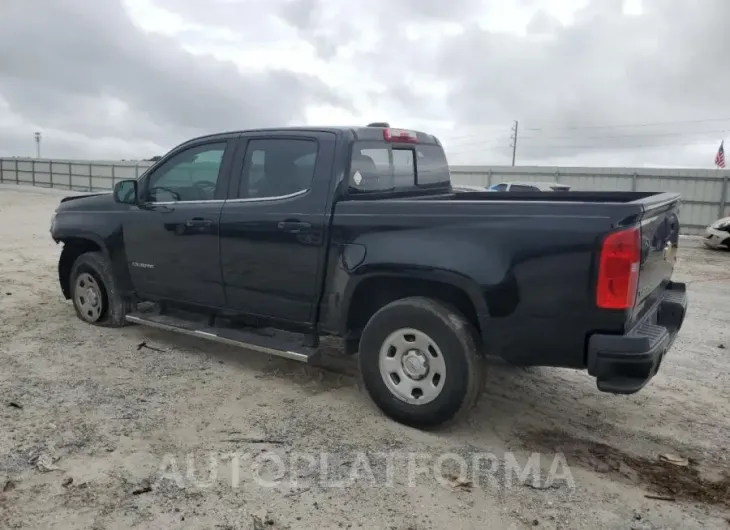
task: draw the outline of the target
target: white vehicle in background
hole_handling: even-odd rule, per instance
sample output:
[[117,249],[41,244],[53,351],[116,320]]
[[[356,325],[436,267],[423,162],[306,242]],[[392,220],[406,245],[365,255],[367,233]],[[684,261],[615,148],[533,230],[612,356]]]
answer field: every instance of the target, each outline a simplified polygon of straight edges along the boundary
[[457,193],[474,192],[488,192],[495,191],[483,186],[469,185],[452,184],[452,190]]
[[492,185],[489,189],[493,191],[570,191],[571,186],[554,182],[504,182],[502,183]]
[[726,217],[716,221],[706,228],[706,232],[703,241],[706,246],[713,249],[719,249],[721,248],[730,250],[730,217]]

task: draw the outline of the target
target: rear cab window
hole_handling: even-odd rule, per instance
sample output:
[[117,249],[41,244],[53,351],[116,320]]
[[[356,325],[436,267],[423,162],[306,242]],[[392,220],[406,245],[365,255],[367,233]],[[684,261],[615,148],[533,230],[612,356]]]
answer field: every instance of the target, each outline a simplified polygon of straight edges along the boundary
[[383,141],[361,140],[355,142],[353,146],[349,176],[349,189],[354,192],[378,192],[395,191],[424,188],[441,188],[450,186],[450,174],[445,154],[442,147],[437,144],[422,143],[404,144]]

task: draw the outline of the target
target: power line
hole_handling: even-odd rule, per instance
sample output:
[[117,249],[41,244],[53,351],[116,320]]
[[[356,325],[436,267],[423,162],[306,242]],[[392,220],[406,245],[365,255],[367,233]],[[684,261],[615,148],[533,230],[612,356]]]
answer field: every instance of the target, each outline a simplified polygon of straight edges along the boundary
[[[607,144],[579,145],[575,144],[557,145],[534,145],[530,147],[534,150],[556,150],[563,149],[617,151],[640,148],[665,147],[689,147],[697,145],[712,145],[713,139],[694,142],[674,143],[651,143],[623,145]],[[482,152],[486,149],[490,151],[502,150],[503,151],[507,149],[507,145],[503,145],[482,146],[482,149],[462,150],[452,151],[448,149],[446,151],[449,156],[462,155],[467,155]]]
[[[724,129],[685,131],[647,133],[633,134],[627,134],[591,136],[578,136],[574,135],[566,136],[553,136],[549,134],[545,135],[521,136],[520,140],[537,139],[547,139],[551,140],[568,139],[573,140],[577,138],[594,139],[608,139],[629,138],[633,137],[642,138],[670,136],[684,136],[691,137],[708,134],[723,134],[730,130],[730,123],[728,128]],[[461,145],[467,145],[471,143],[482,143],[486,140],[498,140],[511,138],[513,136],[505,137],[497,137],[485,138],[474,135],[460,137],[469,140],[473,140],[473,142],[466,142]],[[458,138],[452,137],[448,140],[453,140]]]
[[714,130],[710,131],[678,132],[641,134],[629,134],[606,136],[582,136],[578,137],[574,136],[552,136],[548,135],[544,136],[525,136],[521,137],[521,140],[526,140],[541,139],[554,140],[567,139],[571,140],[582,139],[609,139],[632,138],[645,138],[671,136],[695,136],[707,134],[715,134],[719,135],[724,134],[728,130]]
[[[725,118],[712,118],[697,120],[671,121],[647,123],[594,125],[570,126],[556,127],[557,130],[562,130],[598,129],[611,128],[647,127],[669,125],[675,125],[697,123],[722,122],[730,122],[730,117]],[[538,131],[545,130],[545,128],[527,128],[528,131]]]
[[[452,140],[467,139],[472,139],[481,138],[482,140],[491,138],[486,138],[478,133],[473,133],[471,134],[467,134],[463,135],[453,136],[444,135],[444,137]],[[498,137],[490,136],[493,138],[500,138]],[[499,129],[505,129],[500,126]],[[492,132],[494,131],[489,131]]]
[[[619,140],[625,138],[640,138],[649,140],[670,136],[687,137],[688,142],[656,143],[622,144],[613,143],[591,145],[592,148],[604,147],[609,148],[626,148],[658,145],[661,146],[665,145],[670,146],[699,144],[710,143],[722,138],[727,131],[698,131],[693,133],[665,133],[653,135],[648,134],[601,136],[588,136],[584,137],[578,136],[555,137],[549,136],[520,136],[519,140],[528,142],[527,146],[534,147],[574,148],[586,147],[582,144],[569,143],[565,144],[554,144],[540,145],[540,142],[551,142],[555,140],[570,140],[574,141],[593,140]],[[484,140],[475,140],[471,142],[460,142],[452,146],[459,149],[471,146],[496,149],[502,147],[513,147],[514,139],[514,127],[513,134],[502,139],[495,139],[489,143],[485,144]],[[703,135],[713,135],[712,137],[702,138]],[[696,141],[688,141],[691,139]]]
[[[712,145],[713,140],[702,140],[704,141],[677,143],[665,143],[631,144],[622,145],[610,144],[591,144],[579,145],[575,144],[557,145],[532,145],[531,148],[535,150],[566,149],[604,150],[621,150],[638,148],[661,147],[687,147],[695,145]],[[459,151],[447,151],[451,154],[467,154],[480,151],[477,150]],[[490,150],[504,149],[508,146],[502,145],[494,146],[483,146]]]
[[[649,127],[707,123],[712,123],[727,122],[730,129],[730,117],[725,118],[713,118],[693,120],[683,120],[647,123],[620,124],[590,125],[547,127],[522,128],[522,131],[553,131],[576,130],[607,129],[615,129],[637,127]],[[634,136],[638,137],[645,136],[692,136],[697,134],[724,133],[726,129],[721,131],[659,132],[654,133],[630,135],[631,134],[622,134],[613,136],[591,137],[592,138],[614,138]],[[487,140],[499,140],[501,137],[490,136],[486,138],[477,133],[465,134],[467,135],[451,136],[445,135],[450,141],[459,140],[474,140],[474,143],[481,143]],[[489,133],[501,127],[496,125],[485,126],[490,129]],[[554,139],[572,139],[572,137],[564,136],[566,137],[551,137]],[[526,140],[535,138],[535,136],[524,136],[520,138]]]
[[[519,140],[522,142],[527,141],[529,146],[536,145],[535,141],[573,140],[607,140],[612,139],[635,138],[649,139],[665,137],[686,137],[689,139],[705,140],[700,136],[709,135],[714,135],[706,140],[709,142],[722,137],[729,131],[727,130],[707,131],[683,132],[644,134],[635,134],[600,136],[554,136],[546,135],[520,136]],[[512,147],[514,128],[510,136],[487,138],[488,139],[473,137],[473,140],[464,142],[453,143],[449,139],[443,143],[454,145],[458,148],[473,146],[485,146],[485,140],[490,143],[496,146],[503,145]]]

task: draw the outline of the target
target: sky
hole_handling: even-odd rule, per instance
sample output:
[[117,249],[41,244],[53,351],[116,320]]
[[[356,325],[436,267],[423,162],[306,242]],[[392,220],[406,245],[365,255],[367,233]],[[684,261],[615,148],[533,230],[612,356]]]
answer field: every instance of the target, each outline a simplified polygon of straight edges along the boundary
[[363,125],[377,120],[438,135],[452,164],[509,165],[512,159],[512,130],[517,120],[516,165],[712,167],[716,151],[730,129],[730,30],[730,1],[724,0],[212,0],[24,0],[0,4],[0,156],[32,156],[35,152],[34,132],[41,132],[42,157],[138,160],[161,154],[188,138],[212,132],[293,125]]

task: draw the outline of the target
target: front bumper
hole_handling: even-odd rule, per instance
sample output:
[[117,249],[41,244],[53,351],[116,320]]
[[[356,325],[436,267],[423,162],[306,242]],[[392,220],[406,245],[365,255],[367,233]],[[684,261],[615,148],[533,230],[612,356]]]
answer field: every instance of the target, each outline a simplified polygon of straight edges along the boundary
[[708,227],[703,238],[703,242],[707,247],[715,249],[722,247],[725,243],[726,240],[730,239],[730,235],[727,231],[715,229],[711,227]]
[[615,335],[595,334],[589,338],[587,362],[588,373],[596,378],[599,391],[619,394],[631,394],[637,392],[646,385],[657,372],[665,355],[671,347],[683,322],[688,307],[685,283],[670,282],[660,301],[625,335]]

